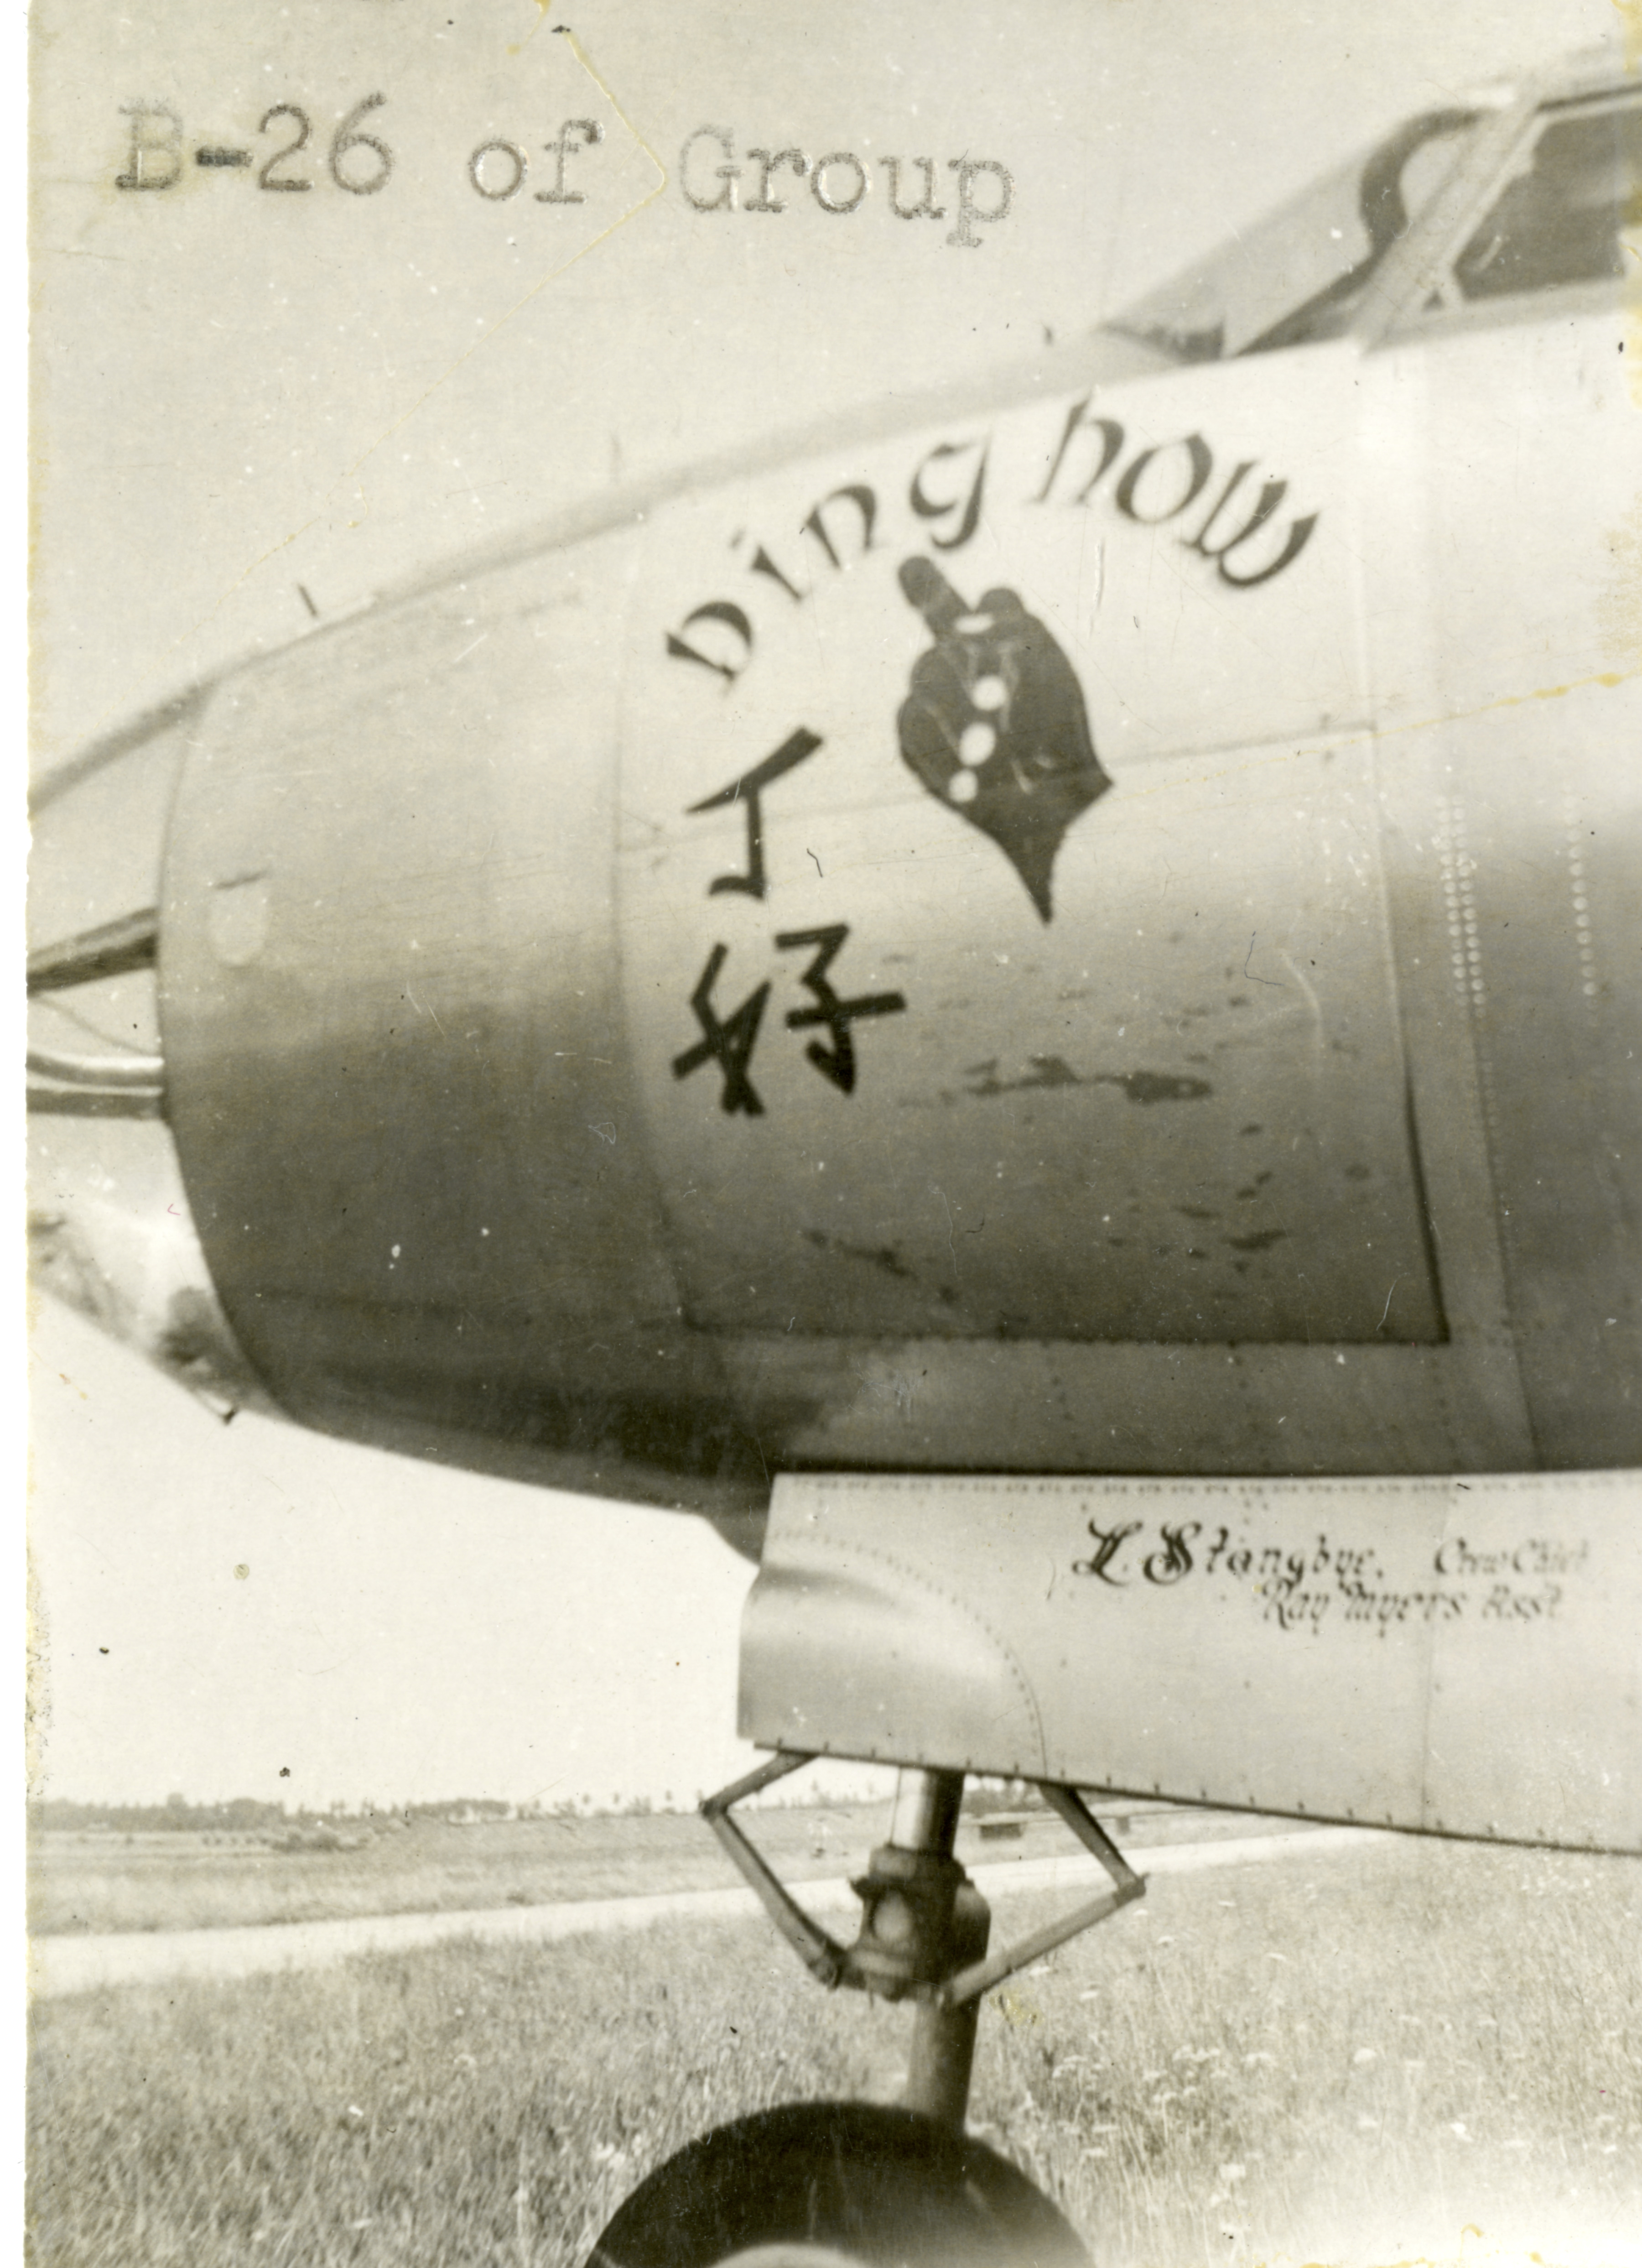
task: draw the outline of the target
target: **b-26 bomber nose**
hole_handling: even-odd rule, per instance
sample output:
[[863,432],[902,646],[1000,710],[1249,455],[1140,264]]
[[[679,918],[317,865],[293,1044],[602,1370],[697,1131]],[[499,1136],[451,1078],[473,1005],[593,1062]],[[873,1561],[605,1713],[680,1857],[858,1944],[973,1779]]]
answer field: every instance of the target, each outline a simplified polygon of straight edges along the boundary
[[161,873],[166,819],[188,740],[207,696],[187,694],[99,743],[44,780],[36,793],[28,910],[29,1240],[33,1278],[145,1355],[226,1418],[242,1406],[268,1403],[222,1313],[194,1224],[166,1116],[166,1075],[155,988],[162,927]]

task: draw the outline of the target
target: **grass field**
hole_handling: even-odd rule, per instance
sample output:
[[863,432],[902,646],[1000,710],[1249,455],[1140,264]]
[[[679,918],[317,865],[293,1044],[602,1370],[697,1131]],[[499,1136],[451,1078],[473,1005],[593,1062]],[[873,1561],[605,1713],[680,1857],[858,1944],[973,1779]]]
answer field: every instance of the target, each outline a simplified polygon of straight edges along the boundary
[[[35,1933],[191,1928],[326,1919],[367,1913],[450,1911],[718,1886],[738,1879],[694,1814],[492,1822],[464,1828],[429,1820],[382,1830],[350,1848],[282,1848],[257,1837],[231,1840],[178,1831],[126,1837],[51,1833],[36,1838],[30,1858],[30,1919]],[[781,1847],[783,1865],[814,1867],[813,1848],[833,1853],[828,1872],[867,1846],[859,1830],[840,1814],[795,1812],[767,1814],[759,1831]]]
[[[1642,2262],[1642,1971],[1636,1918],[1642,1881],[1628,1862],[1391,1842],[1158,1881],[1147,1900],[995,1994],[983,2016],[972,2123],[1061,2202],[1105,2268],[1455,2258],[1498,2244],[1551,2262]],[[45,2004],[35,2014],[32,2221],[39,2268],[304,2264],[304,2268],[572,2268],[620,2197],[684,2139],[722,2119],[793,2096],[893,2096],[905,2047],[907,2014],[820,1992],[764,1926],[682,1926],[541,1948],[453,1945],[303,1976],[116,1992]],[[1000,1935],[1042,1918],[1042,1902],[1018,1896],[1000,1907]]]
[[[453,1911],[728,1886],[740,1879],[694,1813],[501,1821],[462,1827],[423,1818],[407,1829],[395,1820],[344,1848],[279,1847],[262,1837],[209,1836],[182,1831],[143,1834],[48,1833],[36,1837],[30,1853],[30,1926],[36,1934],[195,1928],[326,1919],[362,1914]],[[788,1880],[839,1874],[856,1869],[887,1830],[888,1803],[763,1808],[751,1814],[755,1835]],[[1138,1808],[1128,1839],[1153,1844],[1267,1829],[1270,1822],[1244,1816]],[[978,1822],[966,1819],[959,1838],[964,1862],[1047,1855],[1073,1848],[1060,1822],[1046,1812],[1027,1822],[1021,1840],[995,1845],[982,1841]]]

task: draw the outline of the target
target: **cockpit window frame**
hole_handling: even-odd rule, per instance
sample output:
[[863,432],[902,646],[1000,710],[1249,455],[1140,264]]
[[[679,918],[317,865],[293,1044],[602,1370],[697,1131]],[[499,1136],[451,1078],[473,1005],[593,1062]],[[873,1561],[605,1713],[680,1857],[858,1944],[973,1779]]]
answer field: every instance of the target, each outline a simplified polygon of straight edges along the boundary
[[1385,262],[1373,308],[1366,304],[1354,330],[1365,350],[1454,329],[1499,328],[1532,320],[1553,303],[1559,311],[1613,306],[1616,296],[1612,282],[1582,280],[1485,297],[1466,298],[1455,287],[1455,264],[1528,157],[1550,119],[1559,114],[1609,105],[1642,106],[1642,93],[1635,81],[1616,75],[1610,82],[1590,84],[1572,92],[1535,87],[1479,136],[1467,160]]
[[[1316,348],[1360,335],[1366,316],[1379,306],[1379,285],[1410,239],[1423,234],[1426,216],[1437,205],[1446,210],[1456,178],[1469,176],[1473,147],[1494,123],[1498,102],[1482,96],[1409,116],[1348,162],[1316,179],[1262,217],[1246,235],[1221,244],[1145,297],[1103,320],[1101,333],[1148,348],[1164,367],[1229,364],[1253,357]],[[1242,291],[1235,272],[1254,246],[1299,211],[1311,211],[1327,192],[1352,198],[1355,221],[1367,239],[1367,253],[1334,269],[1327,283],[1263,312],[1257,331],[1246,327],[1228,348],[1226,319],[1198,334],[1147,320],[1156,303],[1178,294],[1188,299],[1208,281],[1213,306],[1213,277],[1223,264],[1231,262],[1233,299]],[[1404,172],[1424,149],[1450,140],[1455,143],[1431,198],[1411,221],[1402,210]],[[1382,234],[1385,204],[1396,211],[1387,241]]]
[[[1374,267],[1350,315],[1332,332],[1286,339],[1276,335],[1306,313],[1302,306],[1291,311],[1264,334],[1227,353],[1177,354],[1155,342],[1161,367],[1228,363],[1271,354],[1302,352],[1348,342],[1361,354],[1395,340],[1451,327],[1502,327],[1528,320],[1553,297],[1559,309],[1610,304],[1615,295],[1611,283],[1580,281],[1517,292],[1462,299],[1454,284],[1453,266],[1543,129],[1548,116],[1639,99],[1637,83],[1615,63],[1591,58],[1580,73],[1582,83],[1570,85],[1565,72],[1546,73],[1505,92],[1470,97],[1463,106],[1473,119],[1448,176]],[[1118,313],[1099,327],[1113,337],[1138,341],[1142,337]],[[1395,134],[1382,147],[1395,147]]]

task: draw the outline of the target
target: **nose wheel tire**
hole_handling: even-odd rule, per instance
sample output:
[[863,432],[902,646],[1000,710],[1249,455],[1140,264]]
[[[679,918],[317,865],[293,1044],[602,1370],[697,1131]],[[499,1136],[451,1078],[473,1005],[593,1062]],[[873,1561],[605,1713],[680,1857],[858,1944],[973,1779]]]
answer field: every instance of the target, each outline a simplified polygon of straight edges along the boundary
[[857,2103],[790,2104],[722,2126],[695,2140],[661,2167],[624,2203],[595,2246],[587,2268],[1089,2268],[1088,2257],[1069,2224],[1018,2170],[986,2146],[910,2111]]

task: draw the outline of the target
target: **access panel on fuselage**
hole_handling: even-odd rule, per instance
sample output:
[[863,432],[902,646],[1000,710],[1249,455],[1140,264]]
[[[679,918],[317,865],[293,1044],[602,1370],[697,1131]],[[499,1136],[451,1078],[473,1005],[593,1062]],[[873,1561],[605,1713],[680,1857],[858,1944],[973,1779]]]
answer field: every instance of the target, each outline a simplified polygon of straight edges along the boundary
[[740,1731],[759,1746],[993,1773],[1477,1838],[1642,1851],[1638,1764],[1642,1753],[1642,1565],[1635,1474],[1595,1473],[1314,1480],[1074,1479],[822,1474],[779,1479],[759,1575],[743,1616]]
[[703,1330],[1059,1340],[1433,1342],[1444,1330],[1424,1221],[1382,890],[1375,796],[1358,640],[1349,383],[1344,348],[1246,366],[1036,401],[812,462],[657,514],[631,598],[622,720],[620,892],[626,996],[639,1084],[686,1312]]

